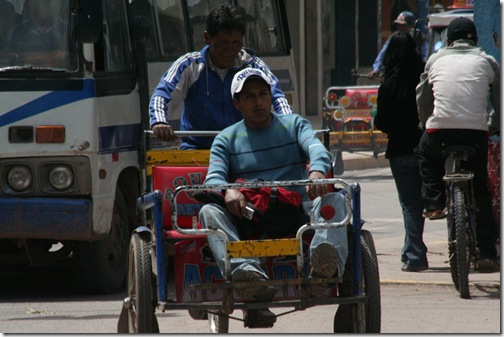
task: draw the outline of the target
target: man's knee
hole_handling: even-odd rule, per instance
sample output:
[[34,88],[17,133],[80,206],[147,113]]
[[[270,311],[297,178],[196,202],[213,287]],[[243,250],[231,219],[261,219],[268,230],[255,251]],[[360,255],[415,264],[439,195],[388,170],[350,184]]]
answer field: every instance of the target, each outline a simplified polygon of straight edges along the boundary
[[222,217],[223,211],[221,207],[217,205],[213,204],[206,204],[200,209],[199,216],[200,222],[203,227],[208,228],[210,224],[213,227],[217,226],[215,222],[213,223],[214,224],[208,223],[212,221],[209,219],[214,219],[214,220],[219,217]]

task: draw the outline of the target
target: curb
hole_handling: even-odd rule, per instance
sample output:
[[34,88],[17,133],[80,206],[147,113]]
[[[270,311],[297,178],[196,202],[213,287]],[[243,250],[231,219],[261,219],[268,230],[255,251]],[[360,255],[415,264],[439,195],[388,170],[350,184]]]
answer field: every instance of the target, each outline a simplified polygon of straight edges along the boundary
[[[401,280],[396,280],[384,279],[380,280],[380,284],[385,285],[426,285],[445,286],[449,286],[453,287],[455,285],[450,282],[434,281],[423,281]],[[472,285],[476,286],[480,286],[488,288],[500,289],[500,283],[494,282],[496,283],[484,282],[477,282]]]

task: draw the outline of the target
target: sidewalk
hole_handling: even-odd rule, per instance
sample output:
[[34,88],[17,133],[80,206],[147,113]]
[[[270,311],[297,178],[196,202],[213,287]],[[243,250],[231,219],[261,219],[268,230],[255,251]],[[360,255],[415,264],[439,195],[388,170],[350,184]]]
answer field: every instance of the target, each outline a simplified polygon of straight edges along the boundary
[[[431,221],[427,220],[425,224],[424,241],[428,248],[429,269],[421,272],[402,272],[399,254],[402,247],[402,242],[396,238],[391,238],[385,235],[383,236],[378,233],[373,234],[379,263],[380,281],[381,284],[426,284],[454,286],[451,277],[450,269],[448,261],[448,247],[447,240],[440,240],[443,234],[446,234],[446,222],[442,220]],[[469,284],[473,287],[500,288],[501,272],[489,273],[479,273],[471,268],[469,276]]]

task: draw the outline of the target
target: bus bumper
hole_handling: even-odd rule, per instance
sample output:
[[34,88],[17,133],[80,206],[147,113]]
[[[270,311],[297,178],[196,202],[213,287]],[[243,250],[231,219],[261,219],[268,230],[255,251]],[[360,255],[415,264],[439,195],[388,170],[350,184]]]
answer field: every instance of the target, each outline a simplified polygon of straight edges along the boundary
[[50,198],[0,198],[0,238],[52,239],[59,240],[90,240],[92,235],[92,202],[86,199]]

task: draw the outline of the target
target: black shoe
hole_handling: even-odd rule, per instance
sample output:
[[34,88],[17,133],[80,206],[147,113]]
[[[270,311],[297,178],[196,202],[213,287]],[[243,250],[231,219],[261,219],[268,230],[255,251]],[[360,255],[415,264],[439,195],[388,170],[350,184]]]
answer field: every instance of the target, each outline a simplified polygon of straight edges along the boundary
[[275,314],[268,309],[250,309],[248,310],[244,310],[244,327],[255,328],[269,328],[273,326],[277,319]]
[[419,272],[427,270],[429,268],[426,266],[410,266],[406,264],[403,264],[401,268],[402,271],[405,272]]
[[477,261],[478,268],[477,269],[479,273],[492,273],[500,271],[500,267],[498,262],[496,259],[490,258],[482,258]]

